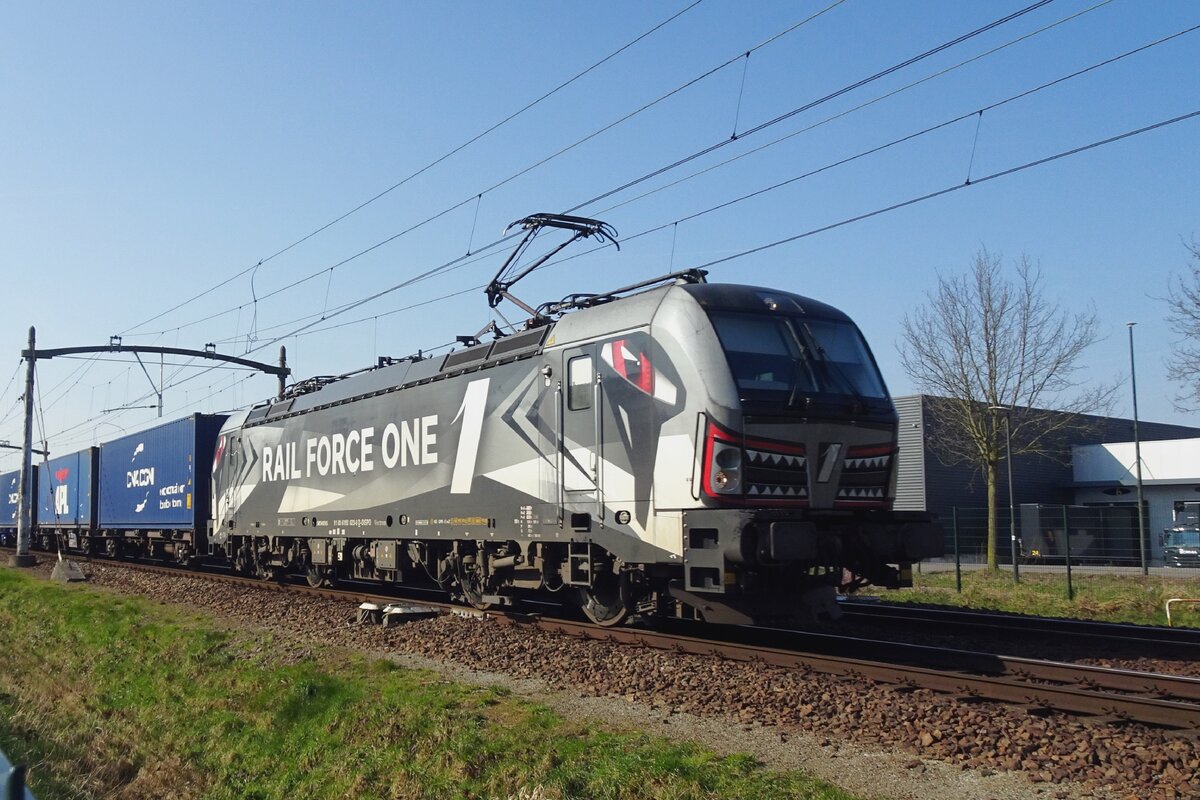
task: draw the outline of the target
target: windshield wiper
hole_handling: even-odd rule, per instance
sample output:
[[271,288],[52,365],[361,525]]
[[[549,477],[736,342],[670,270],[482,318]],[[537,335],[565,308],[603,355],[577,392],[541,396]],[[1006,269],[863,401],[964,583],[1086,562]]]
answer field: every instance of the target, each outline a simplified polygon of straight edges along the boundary
[[844,393],[853,396],[852,413],[865,413],[869,411],[869,406],[864,395],[860,392],[853,382],[836,363],[830,359],[807,323],[801,323],[809,346],[802,349],[816,356],[813,360],[822,367],[823,374],[841,387]]

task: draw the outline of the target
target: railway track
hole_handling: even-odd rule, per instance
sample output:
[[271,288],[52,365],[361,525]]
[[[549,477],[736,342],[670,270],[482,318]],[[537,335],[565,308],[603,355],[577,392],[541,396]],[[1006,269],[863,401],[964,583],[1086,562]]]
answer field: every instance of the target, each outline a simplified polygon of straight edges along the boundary
[[[1104,722],[1134,722],[1176,729],[1200,730],[1200,679],[1070,664],[890,642],[780,631],[755,631],[741,643],[627,628],[599,629],[588,624],[540,618],[527,623],[551,632],[675,651],[867,679],[908,689],[924,688],[968,701],[988,700],[1016,704],[1034,710],[1066,712]],[[887,653],[888,661],[854,656],[849,651]],[[769,637],[786,646],[769,646],[753,640]]]
[[896,605],[844,598],[838,605],[845,616],[855,620],[935,626],[940,629],[965,629],[975,632],[982,630],[1023,635],[1032,633],[1058,637],[1062,636],[1101,642],[1118,642],[1195,648],[1194,658],[1200,659],[1200,629],[1178,628],[1051,618],[989,612]]
[[[1128,670],[1097,667],[961,650],[799,631],[692,626],[673,631],[629,627],[607,628],[584,622],[535,614],[490,610],[486,613],[504,625],[527,626],[551,633],[620,644],[865,679],[906,690],[921,688],[956,697],[966,702],[993,701],[1019,705],[1034,713],[1049,711],[1069,713],[1103,723],[1133,722],[1166,728],[1200,731],[1200,679]],[[447,610],[464,608],[440,599],[405,594],[386,594],[360,587],[318,588],[283,582],[272,582],[214,572],[189,572],[199,579],[241,584],[269,591],[286,591],[354,603],[382,603],[415,602]],[[178,567],[122,561],[107,563],[179,577]]]

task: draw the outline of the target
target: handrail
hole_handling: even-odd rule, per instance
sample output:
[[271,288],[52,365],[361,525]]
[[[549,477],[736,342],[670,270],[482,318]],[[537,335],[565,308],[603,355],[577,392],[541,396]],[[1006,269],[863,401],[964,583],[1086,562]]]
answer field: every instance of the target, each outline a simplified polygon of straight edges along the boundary
[[1172,627],[1171,606],[1174,603],[1178,603],[1192,605],[1200,605],[1200,599],[1178,598],[1173,598],[1165,600],[1165,607],[1168,625],[1168,627]]

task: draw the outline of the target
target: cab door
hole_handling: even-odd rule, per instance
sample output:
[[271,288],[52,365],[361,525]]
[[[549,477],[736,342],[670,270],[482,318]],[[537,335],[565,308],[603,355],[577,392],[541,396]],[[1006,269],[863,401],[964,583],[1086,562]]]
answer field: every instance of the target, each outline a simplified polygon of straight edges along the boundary
[[593,524],[602,524],[604,519],[603,453],[602,449],[604,392],[598,369],[596,348],[592,345],[564,351],[562,375],[566,378],[562,402],[561,431],[559,449],[561,485],[565,526],[578,530],[590,530]]

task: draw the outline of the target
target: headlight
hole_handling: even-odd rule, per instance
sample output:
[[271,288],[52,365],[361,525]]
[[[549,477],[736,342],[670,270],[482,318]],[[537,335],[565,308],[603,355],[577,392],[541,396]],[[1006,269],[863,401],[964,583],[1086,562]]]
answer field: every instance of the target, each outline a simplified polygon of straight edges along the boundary
[[720,443],[714,443],[712,457],[712,469],[710,482],[712,491],[724,494],[732,494],[740,491],[740,475],[741,451],[739,447]]

